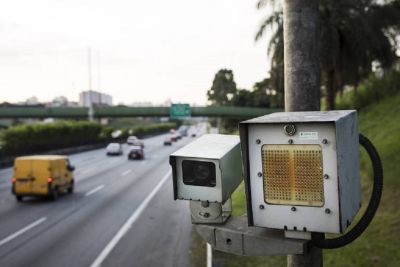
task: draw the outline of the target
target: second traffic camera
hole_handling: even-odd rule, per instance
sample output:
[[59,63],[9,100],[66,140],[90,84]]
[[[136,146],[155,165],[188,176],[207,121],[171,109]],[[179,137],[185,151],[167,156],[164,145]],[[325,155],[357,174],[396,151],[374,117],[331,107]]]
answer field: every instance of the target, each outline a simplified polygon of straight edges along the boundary
[[170,163],[173,170],[174,192],[174,198],[179,199],[225,203],[240,183],[242,179],[240,148],[238,136],[223,135],[217,134],[207,134],[170,155]]

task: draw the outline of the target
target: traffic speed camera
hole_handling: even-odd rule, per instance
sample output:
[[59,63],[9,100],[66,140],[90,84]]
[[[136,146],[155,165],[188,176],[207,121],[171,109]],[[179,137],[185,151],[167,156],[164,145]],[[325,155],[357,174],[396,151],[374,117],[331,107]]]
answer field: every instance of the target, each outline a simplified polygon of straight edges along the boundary
[[240,183],[242,179],[241,161],[239,140],[238,136],[215,134],[206,134],[170,155],[170,164],[172,168],[174,199],[191,200],[192,221],[198,223],[222,223],[228,218],[231,212],[230,196]]
[[350,224],[361,205],[360,194],[359,167],[359,146],[356,111],[330,111],[328,112],[286,112],[276,113],[242,122],[239,127],[242,153],[249,225],[294,231],[330,233],[342,233]]
[[239,137],[237,136],[214,134],[206,134],[170,155],[170,162],[173,171],[174,193],[174,199],[194,200],[224,203],[230,196],[242,180],[241,173],[241,163]]

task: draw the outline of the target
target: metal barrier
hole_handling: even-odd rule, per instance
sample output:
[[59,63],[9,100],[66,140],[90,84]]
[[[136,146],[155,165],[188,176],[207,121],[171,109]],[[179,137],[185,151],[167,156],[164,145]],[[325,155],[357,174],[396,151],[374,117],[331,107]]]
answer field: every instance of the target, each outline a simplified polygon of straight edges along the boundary
[[[18,107],[0,107],[0,118],[87,118],[89,109],[82,107],[26,107],[20,106]],[[260,108],[244,107],[226,107],[209,106],[205,107],[191,107],[191,117],[213,117],[236,118],[250,118],[264,115],[281,110],[279,109]],[[120,117],[170,117],[169,107],[126,107],[115,106],[111,107],[94,107],[94,118]]]

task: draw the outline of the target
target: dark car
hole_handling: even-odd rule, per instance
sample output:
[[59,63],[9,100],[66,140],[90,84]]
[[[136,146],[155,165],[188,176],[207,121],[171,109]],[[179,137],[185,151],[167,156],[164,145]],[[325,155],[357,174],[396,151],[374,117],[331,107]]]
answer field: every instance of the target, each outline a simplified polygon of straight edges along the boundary
[[144,153],[143,149],[139,146],[131,146],[128,155],[128,159],[144,159]]

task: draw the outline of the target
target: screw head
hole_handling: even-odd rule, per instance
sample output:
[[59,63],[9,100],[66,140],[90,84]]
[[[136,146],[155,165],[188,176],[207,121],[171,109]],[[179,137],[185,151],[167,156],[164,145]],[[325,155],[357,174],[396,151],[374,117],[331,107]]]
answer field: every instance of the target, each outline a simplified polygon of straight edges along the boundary
[[259,209],[263,210],[264,209],[264,205],[260,204],[262,205],[259,205]]
[[328,208],[324,210],[326,211],[325,212],[326,214],[330,214],[331,212],[332,211]]
[[202,215],[206,218],[210,217],[210,214],[207,212]]
[[328,140],[327,139],[323,139],[322,142],[323,144],[327,144],[328,142]]
[[209,207],[209,202],[207,201],[201,201],[201,206],[205,208]]
[[259,176],[257,177],[262,177],[262,173],[260,172],[259,171],[257,175]]
[[293,139],[289,139],[288,142],[289,144],[293,144]]
[[261,142],[260,138],[259,140],[258,138],[256,141],[256,144],[260,144]]
[[297,210],[296,207],[292,207],[291,210],[291,211],[295,212]]
[[329,175],[328,174],[324,174],[323,178],[324,176],[324,179],[329,179]]

